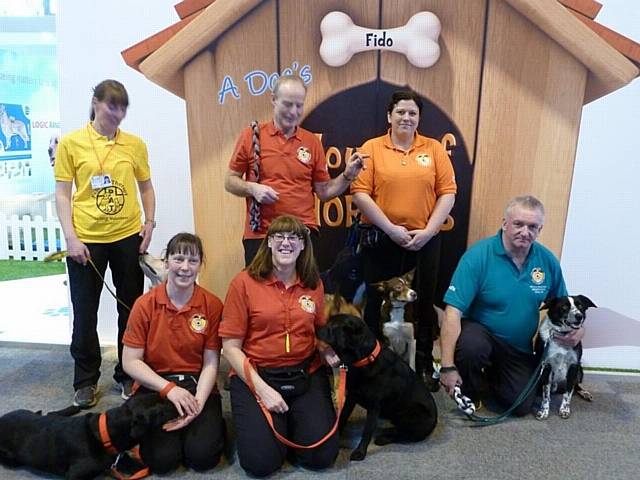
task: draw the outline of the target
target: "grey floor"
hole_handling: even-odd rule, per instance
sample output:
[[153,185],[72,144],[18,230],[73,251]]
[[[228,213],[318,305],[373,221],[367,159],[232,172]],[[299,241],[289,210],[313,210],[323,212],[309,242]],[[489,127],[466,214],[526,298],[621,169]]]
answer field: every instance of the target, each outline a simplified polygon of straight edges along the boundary
[[[439,408],[439,425],[426,442],[410,445],[371,446],[364,462],[349,462],[350,449],[357,444],[363,419],[363,410],[356,410],[341,441],[343,446],[335,466],[327,471],[318,473],[287,465],[271,478],[292,480],[305,478],[386,480],[390,478],[415,479],[635,479],[640,478],[640,377],[605,376],[587,373],[584,384],[596,397],[592,404],[575,398],[571,419],[563,420],[554,414],[545,422],[536,421],[533,417],[508,421],[496,426],[474,428],[456,411],[452,402],[441,391],[435,395]],[[66,347],[0,343],[0,415],[18,408],[49,411],[67,407],[71,402],[72,363]],[[103,377],[100,383],[101,398],[95,410],[100,411],[116,405],[121,401],[111,379],[115,354],[113,349],[107,349],[104,355]],[[207,474],[198,474],[182,469],[165,478],[196,479],[219,475],[227,480],[247,478],[236,459],[223,460],[219,466]],[[0,479],[36,479],[44,476],[22,469],[11,470],[0,466]],[[228,395],[223,391],[225,415],[229,419]]]

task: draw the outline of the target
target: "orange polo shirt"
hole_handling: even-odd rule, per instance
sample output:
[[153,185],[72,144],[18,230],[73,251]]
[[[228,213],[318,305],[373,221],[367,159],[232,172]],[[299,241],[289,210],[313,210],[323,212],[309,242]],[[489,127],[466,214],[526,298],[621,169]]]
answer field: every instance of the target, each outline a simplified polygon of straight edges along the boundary
[[137,299],[131,311],[122,342],[130,348],[144,348],[144,362],[158,374],[175,373],[198,373],[202,370],[204,349],[221,350],[221,342],[218,332],[223,306],[218,298],[206,290],[196,285],[191,299],[181,309],[177,309],[168,298],[166,291],[166,283],[162,283]]
[[[444,194],[457,192],[454,170],[444,147],[437,140],[417,134],[410,149],[406,152],[394,146],[389,133],[385,135],[372,139],[364,143],[360,150],[371,157],[364,161],[367,168],[362,170],[351,186],[351,193],[363,192],[369,194],[393,224],[404,226],[407,230],[424,229],[435,206],[438,197]],[[362,221],[370,222],[365,216]]]
[[[317,229],[319,225],[316,219],[313,186],[314,182],[326,182],[330,180],[324,150],[320,141],[316,135],[298,126],[293,136],[287,139],[272,121],[260,124],[260,176],[259,183],[273,188],[279,194],[279,198],[274,204],[261,204],[261,222],[260,229],[254,233],[250,228],[248,211],[252,197],[247,197],[247,214],[244,238],[248,239],[263,238],[273,219],[284,214],[292,215],[299,218],[305,225]],[[229,164],[230,170],[243,174],[246,181],[255,181],[251,127],[242,131]]]
[[[260,367],[281,367],[299,364],[316,352],[315,329],[325,324],[323,313],[323,301],[324,289],[321,281],[315,289],[305,288],[299,281],[288,289],[273,276],[261,282],[253,278],[245,270],[234,277],[229,287],[225,301],[223,317],[219,331],[220,337],[243,339],[242,351]],[[311,371],[317,369],[321,360],[317,357],[311,367]],[[287,351],[287,331],[289,335],[289,351]]]

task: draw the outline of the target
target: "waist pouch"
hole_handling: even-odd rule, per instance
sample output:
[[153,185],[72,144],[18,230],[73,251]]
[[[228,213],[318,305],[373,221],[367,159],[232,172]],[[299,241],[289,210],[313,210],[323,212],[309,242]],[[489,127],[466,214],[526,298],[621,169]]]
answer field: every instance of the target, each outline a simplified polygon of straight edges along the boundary
[[257,370],[261,378],[284,398],[289,398],[301,395],[308,390],[310,382],[310,376],[308,372],[309,367],[314,357],[313,356],[301,363],[294,366],[269,368],[263,367],[258,367]]
[[372,224],[360,223],[358,227],[359,231],[359,242],[360,246],[367,248],[371,248],[377,246],[382,240],[386,235],[386,233],[376,226]]

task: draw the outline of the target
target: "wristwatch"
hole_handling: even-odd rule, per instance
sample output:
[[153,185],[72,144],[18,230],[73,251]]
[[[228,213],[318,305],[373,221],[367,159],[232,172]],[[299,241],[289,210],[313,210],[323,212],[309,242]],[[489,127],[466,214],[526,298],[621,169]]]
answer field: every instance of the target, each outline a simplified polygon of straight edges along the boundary
[[156,221],[154,220],[145,220],[144,224],[152,224],[152,228],[156,229]]

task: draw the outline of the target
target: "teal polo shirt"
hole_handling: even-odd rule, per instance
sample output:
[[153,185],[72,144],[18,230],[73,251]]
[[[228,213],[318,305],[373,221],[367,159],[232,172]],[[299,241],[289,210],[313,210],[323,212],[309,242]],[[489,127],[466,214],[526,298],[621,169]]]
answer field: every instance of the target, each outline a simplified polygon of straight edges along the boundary
[[456,269],[444,298],[444,302],[460,310],[465,319],[481,323],[495,336],[502,339],[522,352],[532,353],[532,339],[537,329],[539,318],[539,307],[544,300],[568,294],[566,288],[560,265],[554,254],[541,244],[534,242],[521,272],[505,252],[502,240],[502,229],[497,235],[477,242],[462,257]]

